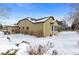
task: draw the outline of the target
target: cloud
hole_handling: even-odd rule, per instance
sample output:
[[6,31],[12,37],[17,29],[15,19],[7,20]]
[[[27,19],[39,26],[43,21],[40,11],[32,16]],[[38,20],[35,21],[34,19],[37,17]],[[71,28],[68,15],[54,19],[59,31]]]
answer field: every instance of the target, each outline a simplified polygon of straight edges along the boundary
[[24,7],[32,5],[29,3],[17,3],[16,5],[20,7]]
[[16,3],[17,6],[21,8],[27,9],[28,10],[32,10],[38,8],[36,6],[31,3]]
[[17,23],[17,21],[15,20],[10,19],[6,19],[4,20],[0,20],[0,24],[7,25],[9,25]]

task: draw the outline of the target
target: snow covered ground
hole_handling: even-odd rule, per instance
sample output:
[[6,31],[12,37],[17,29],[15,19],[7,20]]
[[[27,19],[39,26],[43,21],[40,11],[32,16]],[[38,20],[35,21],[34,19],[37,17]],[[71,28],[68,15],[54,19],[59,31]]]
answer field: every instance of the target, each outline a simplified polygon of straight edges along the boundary
[[[0,54],[2,52],[6,52],[8,50],[13,48],[14,49],[19,49],[17,53],[17,55],[27,55],[28,53],[26,52],[26,48],[27,49],[31,46],[38,46],[39,44],[41,45],[45,45],[49,42],[52,42],[54,46],[54,47],[49,49],[47,54],[46,52],[45,54],[51,55],[53,49],[56,49],[59,55],[70,55],[79,54],[79,47],[78,43],[79,39],[79,34],[76,32],[70,31],[64,32],[66,31],[62,32],[61,32],[56,35],[57,36],[48,37],[42,38],[44,37],[39,37],[39,38],[34,36],[19,34],[14,34],[8,35],[4,35],[3,32],[0,32]],[[18,48],[16,45],[16,44],[21,42],[24,41],[31,43],[30,44],[29,46],[29,44],[21,43]],[[10,39],[9,41],[7,38],[8,36]]]

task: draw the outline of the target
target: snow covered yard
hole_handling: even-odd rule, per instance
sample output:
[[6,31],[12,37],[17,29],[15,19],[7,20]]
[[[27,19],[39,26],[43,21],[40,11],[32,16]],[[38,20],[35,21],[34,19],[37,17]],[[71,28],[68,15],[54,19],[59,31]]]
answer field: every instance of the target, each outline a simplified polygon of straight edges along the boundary
[[[34,36],[19,34],[14,34],[8,35],[4,35],[3,32],[0,32],[0,53],[3,52],[5,52],[10,49],[19,49],[16,54],[17,55],[26,55],[29,53],[27,52],[30,47],[31,46],[36,48],[37,47],[40,45],[47,46],[45,45],[49,43],[47,42],[51,42],[53,45],[52,44],[53,47],[49,49],[46,53],[43,54],[46,55],[51,55],[54,49],[55,50],[56,50],[58,55],[68,55],[79,54],[79,47],[78,43],[79,39],[79,34],[76,32],[70,31],[64,32],[66,31],[62,32],[61,32],[56,35],[57,36],[48,37],[42,38],[44,37],[39,37],[39,38]],[[29,43],[31,44],[20,43],[21,42],[24,41]],[[15,45],[18,44],[19,43],[21,44],[18,46]],[[10,40],[6,38],[9,37],[10,39]]]

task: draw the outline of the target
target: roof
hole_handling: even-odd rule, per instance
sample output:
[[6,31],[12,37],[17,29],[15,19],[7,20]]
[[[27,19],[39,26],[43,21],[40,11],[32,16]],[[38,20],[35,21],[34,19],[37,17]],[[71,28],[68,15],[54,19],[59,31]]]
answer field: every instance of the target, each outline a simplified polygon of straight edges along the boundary
[[17,25],[20,21],[27,20],[28,20],[33,23],[38,23],[47,21],[49,18],[53,18],[51,19],[55,20],[53,16],[48,16],[50,17],[46,17],[37,19],[29,17],[23,19],[18,22]]
[[63,23],[63,21],[60,21],[56,20],[56,22],[60,25],[64,24]]

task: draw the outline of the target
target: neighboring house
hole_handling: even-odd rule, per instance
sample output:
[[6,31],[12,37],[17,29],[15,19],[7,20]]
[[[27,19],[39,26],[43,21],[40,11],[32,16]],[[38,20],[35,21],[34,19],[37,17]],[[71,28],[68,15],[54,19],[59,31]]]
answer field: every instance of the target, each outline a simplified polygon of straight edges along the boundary
[[19,33],[19,27],[16,25],[8,25],[3,27],[3,31],[6,35],[7,34]]
[[6,34],[10,34],[8,32],[8,28],[9,26],[8,25],[4,25],[3,28],[3,30],[2,30],[6,36]]
[[16,25],[12,26],[8,26],[8,30],[7,28],[8,32],[8,33],[12,34],[15,33],[19,33],[19,27]]
[[4,25],[3,27],[3,31],[8,31],[8,25]]
[[[23,33],[23,34],[30,34],[30,35],[42,36],[45,37],[45,36],[51,36],[57,32],[57,26],[58,26],[57,22],[55,20],[53,16],[50,16],[50,17],[44,17],[44,18],[40,18],[40,19],[34,19],[34,18],[30,18],[30,17],[28,17],[21,20],[17,23],[17,27],[14,26],[11,26],[8,28],[8,32],[13,33],[16,31],[17,32],[16,30],[18,30],[20,33]],[[19,28],[19,31],[18,28]],[[17,29],[15,30],[15,29]]]
[[69,28],[68,23],[67,25],[65,21],[60,21],[56,20],[62,31],[63,30],[69,30]]

